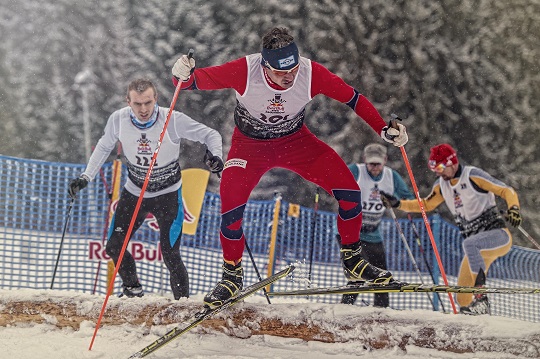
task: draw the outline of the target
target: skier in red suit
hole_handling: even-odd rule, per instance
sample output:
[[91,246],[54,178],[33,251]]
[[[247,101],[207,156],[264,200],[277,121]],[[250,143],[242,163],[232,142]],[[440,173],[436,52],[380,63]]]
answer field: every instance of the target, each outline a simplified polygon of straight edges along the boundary
[[333,149],[313,135],[304,123],[305,107],[314,97],[320,94],[330,97],[349,106],[385,140],[397,146],[403,146],[408,139],[405,127],[399,123],[397,129],[388,126],[370,101],[338,76],[320,64],[299,55],[297,46],[286,28],[274,28],[262,37],[262,51],[218,66],[195,68],[195,59],[182,55],[173,66],[174,84],[182,81],[181,88],[192,90],[214,90],[231,88],[236,91],[237,104],[234,113],[236,127],[232,136],[232,142],[222,176],[220,191],[222,205],[220,237],[224,258],[222,279],[204,300],[207,307],[215,307],[237,294],[243,287],[243,271],[241,262],[245,244],[242,222],[246,204],[250,194],[265,172],[273,168],[278,167],[290,170],[324,189],[338,201],[339,209],[337,224],[342,241],[340,254],[346,278],[351,281],[370,281],[376,283],[388,283],[393,280],[391,273],[371,265],[362,257],[359,236],[362,220],[362,209],[360,188],[344,161]]

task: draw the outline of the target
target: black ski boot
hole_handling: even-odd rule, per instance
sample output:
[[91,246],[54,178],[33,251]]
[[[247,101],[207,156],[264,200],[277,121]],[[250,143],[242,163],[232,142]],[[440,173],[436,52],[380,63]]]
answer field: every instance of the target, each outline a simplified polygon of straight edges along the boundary
[[225,262],[223,264],[223,269],[222,280],[215,286],[213,290],[204,297],[204,305],[212,309],[220,306],[227,300],[237,295],[243,287],[243,269],[240,261],[236,266]]
[[389,271],[381,269],[372,265],[361,255],[362,249],[359,241],[355,243],[341,246],[340,255],[345,276],[349,281],[356,282],[366,281],[366,285],[372,284],[383,285],[400,283],[393,279],[392,275]]
[[474,300],[469,306],[465,306],[460,308],[460,313],[468,315],[482,315],[486,314],[491,315],[491,310],[490,303],[486,294],[476,294]]
[[118,296],[121,297],[126,296],[129,298],[138,297],[142,297],[144,296],[144,292],[142,287],[139,283],[135,286],[129,286],[123,285],[123,292]]
[[[472,302],[469,306],[464,306],[460,308],[460,313],[470,315],[481,315],[486,314],[491,315],[491,310],[490,303],[486,294],[484,293],[474,295],[474,298]],[[484,287],[486,280],[486,276],[484,270],[480,269],[475,280],[475,287]]]

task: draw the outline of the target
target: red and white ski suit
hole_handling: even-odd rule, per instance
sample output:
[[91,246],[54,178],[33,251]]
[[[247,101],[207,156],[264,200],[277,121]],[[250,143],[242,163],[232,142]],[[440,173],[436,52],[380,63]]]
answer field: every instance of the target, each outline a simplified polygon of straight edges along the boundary
[[[316,95],[322,94],[348,105],[379,134],[386,124],[372,104],[356,90],[323,66],[304,57],[300,57],[300,65],[292,87],[284,89],[272,82],[263,70],[260,54],[254,54],[217,66],[196,69],[188,81],[182,83],[182,89],[213,90],[231,88],[236,91],[237,104],[234,115],[236,126],[232,138],[232,142],[223,173],[220,188],[222,221],[220,235],[224,259],[229,262],[237,262],[241,260],[245,245],[242,223],[245,207],[250,194],[264,173],[275,167],[288,169],[319,186],[336,198],[339,204],[338,228],[343,244],[351,244],[358,240],[362,222],[360,189],[346,164],[334,150],[311,133],[304,123],[305,107]],[[177,80],[172,79],[176,86]]]

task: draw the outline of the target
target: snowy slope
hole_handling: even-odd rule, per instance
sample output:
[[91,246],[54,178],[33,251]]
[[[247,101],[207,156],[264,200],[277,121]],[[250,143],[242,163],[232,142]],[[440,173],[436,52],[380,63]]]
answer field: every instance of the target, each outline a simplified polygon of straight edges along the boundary
[[[189,334],[174,341],[148,358],[221,358],[351,358],[360,356],[374,358],[540,358],[540,324],[492,316],[470,316],[436,313],[424,310],[406,311],[334,304],[302,303],[302,299],[274,300],[270,306],[260,296],[251,298],[196,328]],[[200,308],[201,298],[197,297],[178,301],[154,295],[133,299],[111,297],[100,329],[91,351],[88,350],[104,297],[64,291],[28,290],[0,291],[0,358],[126,358],[172,328],[176,323],[184,321]]]

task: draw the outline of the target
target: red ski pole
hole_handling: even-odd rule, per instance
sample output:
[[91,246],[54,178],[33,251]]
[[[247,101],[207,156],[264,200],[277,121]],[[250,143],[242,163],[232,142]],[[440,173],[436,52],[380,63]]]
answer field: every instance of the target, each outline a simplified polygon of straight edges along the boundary
[[[449,285],[445,271],[439,253],[424,207],[409,161],[404,146],[400,146],[401,153],[409,175],[413,188],[416,198],[418,202],[427,231],[431,242],[444,283],[447,287]],[[458,313],[452,294],[448,292],[450,303],[451,303],[454,314]],[[390,121],[390,126],[397,128],[396,120],[401,120],[397,115],[391,114],[393,120]]]

